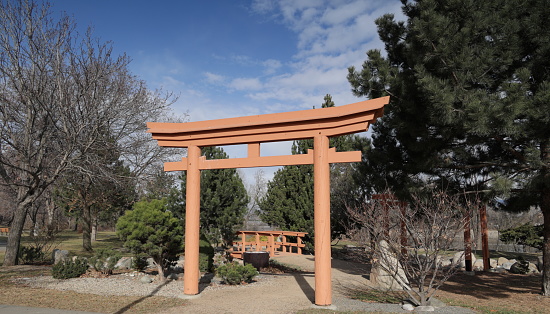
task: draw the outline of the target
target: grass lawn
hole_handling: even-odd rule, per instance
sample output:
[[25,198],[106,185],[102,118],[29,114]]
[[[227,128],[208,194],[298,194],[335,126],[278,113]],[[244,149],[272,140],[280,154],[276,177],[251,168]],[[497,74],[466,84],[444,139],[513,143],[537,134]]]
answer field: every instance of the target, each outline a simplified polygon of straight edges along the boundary
[[[51,242],[50,251],[53,251],[53,249],[68,250],[70,256],[77,255],[75,256],[91,257],[94,253],[84,251],[82,243],[82,234],[74,231],[64,231],[57,234],[54,240]],[[92,242],[92,247],[95,249],[103,248],[112,249],[118,249],[123,248],[123,243],[117,236],[115,232],[109,231],[104,231],[102,232],[98,232],[97,236],[97,240]],[[21,240],[22,245],[27,246],[32,245],[34,240],[25,232]],[[5,253],[2,249],[0,252],[0,264],[1,266],[4,260]],[[0,242],[7,243],[7,236],[0,236]],[[122,255],[131,256],[131,253],[124,253]]]

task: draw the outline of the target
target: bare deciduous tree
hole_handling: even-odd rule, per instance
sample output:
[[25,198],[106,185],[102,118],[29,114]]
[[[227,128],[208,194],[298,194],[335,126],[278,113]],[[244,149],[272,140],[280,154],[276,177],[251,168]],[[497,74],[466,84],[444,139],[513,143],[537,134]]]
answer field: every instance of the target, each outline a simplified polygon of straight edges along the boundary
[[101,173],[100,158],[90,152],[99,149],[117,148],[128,161],[138,149],[130,145],[137,134],[145,132],[145,122],[156,119],[164,114],[173,96],[148,90],[144,83],[129,72],[127,67],[130,61],[127,56],[113,57],[111,45],[103,43],[92,37],[91,30],[81,36],[74,31],[75,24],[67,15],[53,21],[48,5],[37,5],[31,0],[1,2],[0,8],[0,174],[4,183],[17,197],[7,245],[4,266],[15,265],[22,231],[29,208],[53,182],[69,170],[78,172],[91,178]]
[[[372,250],[374,260],[373,267],[374,271],[379,270],[394,283],[407,292],[412,301],[418,305],[427,305],[430,299],[443,283],[458,270],[457,261],[451,261],[443,255],[451,248],[454,239],[462,230],[464,222],[462,213],[467,205],[461,202],[459,197],[450,196],[442,192],[434,192],[426,196],[414,195],[410,204],[397,201],[391,193],[383,194],[389,197],[369,201],[360,207],[348,208],[349,213],[354,225],[348,229],[348,236]],[[449,263],[444,262],[445,258]]]

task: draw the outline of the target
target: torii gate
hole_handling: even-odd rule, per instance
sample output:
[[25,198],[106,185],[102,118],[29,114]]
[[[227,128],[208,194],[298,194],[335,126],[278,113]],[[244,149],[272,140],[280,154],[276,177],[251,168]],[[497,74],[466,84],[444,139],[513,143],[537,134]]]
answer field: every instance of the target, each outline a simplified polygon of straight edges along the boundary
[[[187,171],[186,194],[185,251],[184,294],[195,295],[199,293],[199,266],[200,170],[213,169],[260,167],[314,164],[314,218],[315,278],[315,304],[321,306],[332,305],[331,268],[330,194],[330,178],[329,163],[361,162],[361,151],[338,152],[333,148],[329,148],[329,137],[366,131],[369,125],[382,115],[384,105],[389,104],[389,96],[343,106],[233,118],[183,123],[170,123],[148,122],[149,133],[158,141],[158,145],[168,147],[188,147],[187,157],[178,162],[167,162],[164,167],[164,171]],[[296,140],[314,138],[314,149],[305,154],[280,156],[260,156],[260,143]],[[201,147],[231,145],[248,144],[248,157],[216,160],[208,160],[201,156]]]

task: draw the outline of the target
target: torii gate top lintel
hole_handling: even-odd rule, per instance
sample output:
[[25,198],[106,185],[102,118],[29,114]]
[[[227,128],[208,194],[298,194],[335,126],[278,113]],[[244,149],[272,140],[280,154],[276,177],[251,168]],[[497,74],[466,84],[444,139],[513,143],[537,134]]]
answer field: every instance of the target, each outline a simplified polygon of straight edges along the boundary
[[[233,118],[182,123],[167,123],[151,122],[147,123],[149,130],[160,146],[173,147],[185,147],[196,146],[200,147],[245,144],[249,145],[248,158],[236,158],[221,160],[200,160],[200,169],[211,169],[276,166],[287,165],[312,164],[313,160],[312,154],[288,156],[282,156],[260,157],[259,143],[305,139],[321,135],[329,137],[366,131],[369,125],[383,114],[383,106],[389,102],[389,96],[375,99],[363,101],[343,106]],[[361,160],[360,152],[336,152],[332,149],[329,153],[330,162],[352,162]],[[186,170],[187,161],[184,157],[181,162],[171,162],[165,163],[165,171],[177,171]]]
[[383,106],[389,102],[389,96],[337,107],[322,108],[288,112],[250,116],[182,123],[171,123],[147,122],[148,132],[153,134],[153,139],[157,139],[160,146],[175,147],[228,145],[291,140],[308,138],[312,138],[320,132],[328,136],[335,136],[366,131],[370,122],[374,121],[383,114]]

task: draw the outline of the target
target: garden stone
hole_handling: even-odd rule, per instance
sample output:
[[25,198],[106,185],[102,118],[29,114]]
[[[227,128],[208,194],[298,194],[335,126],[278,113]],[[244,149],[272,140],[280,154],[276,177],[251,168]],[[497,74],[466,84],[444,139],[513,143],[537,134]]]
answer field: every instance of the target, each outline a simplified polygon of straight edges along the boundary
[[473,264],[473,269],[475,270],[479,270],[477,271],[483,270],[484,266],[483,260],[481,259],[476,260]]
[[69,252],[66,250],[64,250],[54,249],[52,254],[53,256],[54,264],[64,261],[68,259]]
[[116,269],[131,269],[132,267],[132,258],[130,257],[122,257],[116,264],[114,267]]
[[[460,251],[456,253],[455,253],[452,259],[453,264],[454,264],[463,268],[466,266],[465,257],[465,253],[464,251]],[[475,255],[473,254],[471,254],[472,261],[472,265],[475,263],[476,259]]]
[[511,262],[506,258],[502,257],[499,257],[497,262],[500,266],[506,263],[507,263]]
[[518,274],[525,274],[529,272],[529,263],[525,261],[518,261],[520,262],[516,262],[510,266],[509,270],[511,273]]
[[156,264],[153,258],[147,258],[147,267],[156,267]]
[[140,278],[140,282],[143,282],[141,283],[147,284],[153,282],[153,279],[148,276],[144,276]]
[[414,309],[414,305],[413,305],[409,303],[405,303],[402,305],[402,309],[408,311],[413,311]]
[[447,267],[451,265],[452,263],[451,259],[445,256],[437,256],[437,263],[439,263],[440,267]]
[[510,269],[514,263],[510,262],[506,262],[506,263],[500,265],[503,269],[507,270],[511,270]]
[[534,264],[530,262],[529,263],[529,267],[528,265],[529,273],[539,273],[538,267]]
[[[406,277],[403,267],[392,252],[389,249],[388,243],[384,240],[379,242],[380,254],[380,258],[373,265],[371,273],[371,281],[381,289],[394,290],[410,290],[409,283]],[[391,269],[391,273],[387,271]]]

